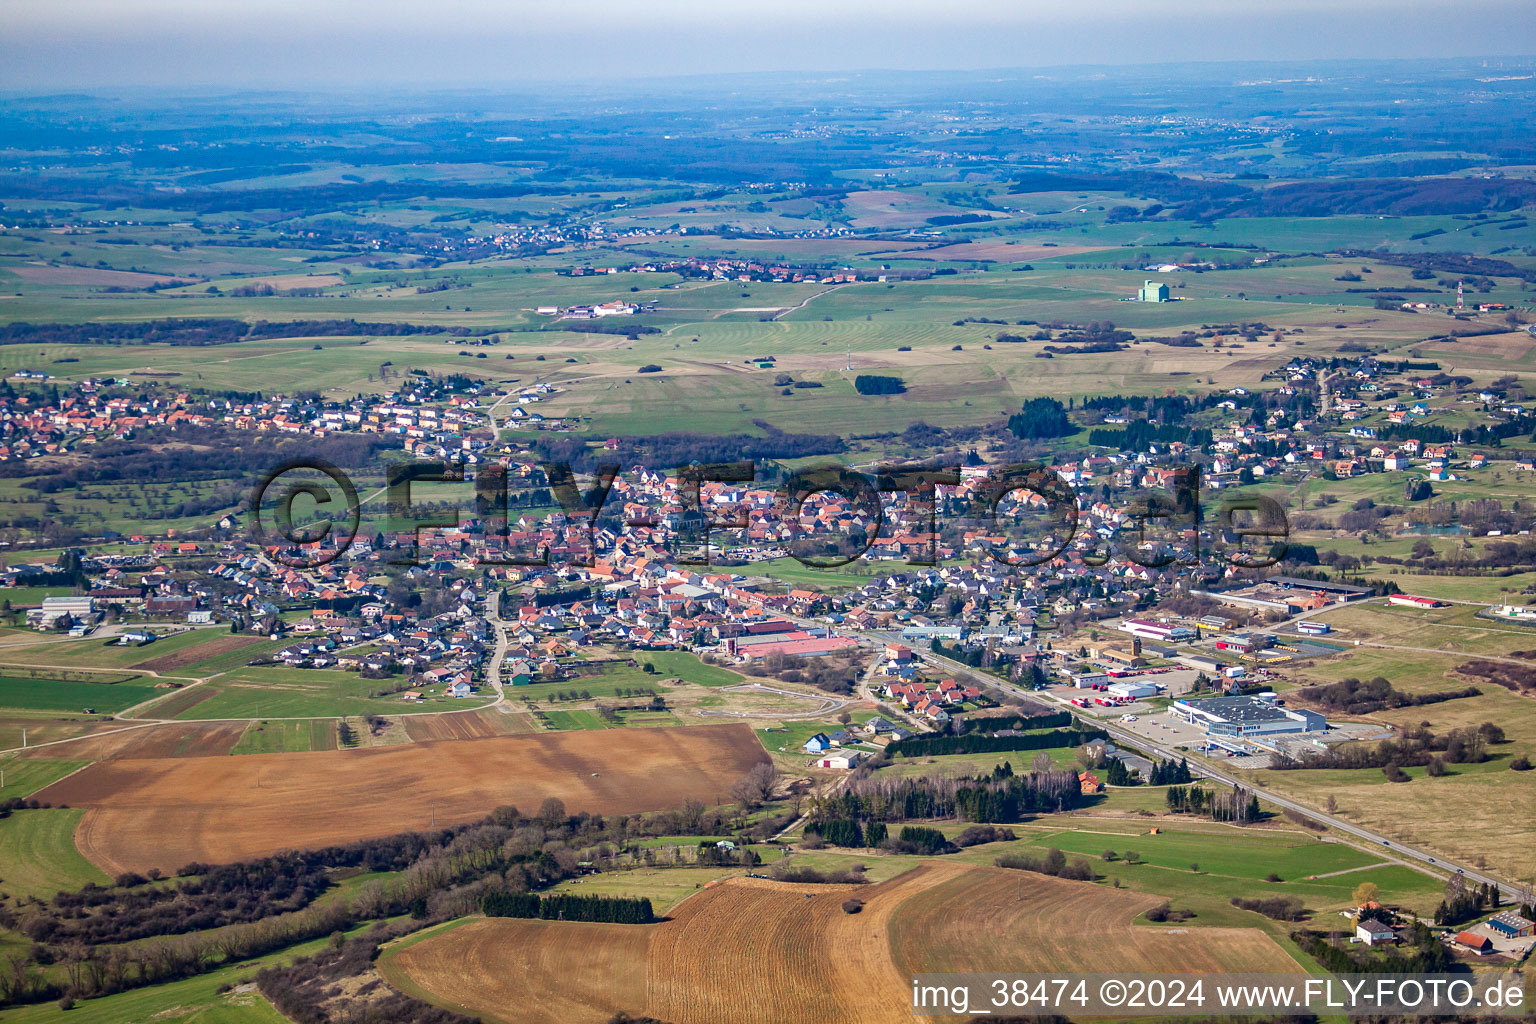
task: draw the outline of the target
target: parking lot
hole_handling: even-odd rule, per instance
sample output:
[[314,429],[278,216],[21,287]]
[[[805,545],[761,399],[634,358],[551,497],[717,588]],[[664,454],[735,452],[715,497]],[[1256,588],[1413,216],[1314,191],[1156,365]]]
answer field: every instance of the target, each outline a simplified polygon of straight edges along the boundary
[[1185,746],[1196,752],[1204,745],[1205,739],[1203,730],[1167,713],[1164,709],[1138,711],[1133,707],[1115,710],[1119,713],[1115,717],[1125,714],[1135,714],[1138,720],[1130,722],[1122,721],[1116,723],[1122,728],[1146,738],[1162,746],[1175,747]]
[[[1207,740],[1204,730],[1161,708],[1140,708],[1132,706],[1110,709],[1096,708],[1104,717],[1117,719],[1124,714],[1134,714],[1138,719],[1133,722],[1117,721],[1120,727],[1167,747],[1186,747],[1193,751],[1202,751]],[[1299,756],[1319,749],[1318,742],[1333,743],[1355,740],[1383,739],[1391,735],[1389,730],[1368,723],[1343,723],[1332,727],[1327,733],[1274,734],[1264,738],[1266,744]],[[1272,754],[1255,744],[1249,744],[1254,752],[1247,755],[1229,755],[1215,749],[1210,753],[1217,758],[1230,757],[1231,767],[1243,769],[1256,769],[1268,767]]]

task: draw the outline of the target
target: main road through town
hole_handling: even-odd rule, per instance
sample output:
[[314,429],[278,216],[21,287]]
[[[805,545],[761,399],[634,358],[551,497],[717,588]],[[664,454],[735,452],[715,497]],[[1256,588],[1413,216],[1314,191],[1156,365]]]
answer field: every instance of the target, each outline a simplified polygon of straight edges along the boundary
[[[1511,902],[1524,897],[1524,890],[1498,878],[1404,844],[1380,834],[1220,771],[1202,761],[1190,761],[1191,770],[1218,783],[1243,787],[1269,804],[1299,813],[1379,848],[1397,858],[1413,861],[1447,875],[1458,874],[1470,882],[1494,884]],[[1022,698],[1055,704],[1105,732],[1118,742],[1147,754],[1167,760],[1178,760],[1184,755],[1097,717],[1084,716],[1063,697],[1043,691],[1026,690],[990,674],[979,672],[951,659],[915,648],[914,655],[951,675]],[[855,635],[863,646],[878,648],[903,641],[899,633],[869,631]]]

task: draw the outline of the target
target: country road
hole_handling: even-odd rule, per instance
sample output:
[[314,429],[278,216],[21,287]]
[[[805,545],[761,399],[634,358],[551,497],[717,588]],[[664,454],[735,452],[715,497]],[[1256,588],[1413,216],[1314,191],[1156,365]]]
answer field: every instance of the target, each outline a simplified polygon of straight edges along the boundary
[[496,694],[497,700],[490,706],[495,707],[506,702],[504,687],[501,677],[501,670],[509,645],[509,638],[499,610],[501,590],[493,588],[486,602],[486,618],[496,635],[496,645],[491,659],[487,665],[486,679]]
[[[1427,873],[1458,874],[1473,882],[1495,885],[1508,899],[1516,900],[1524,896],[1524,888],[1483,872],[1405,844],[1254,784],[1222,772],[1200,760],[1190,760],[1191,770],[1202,776],[1226,785],[1243,787],[1269,804],[1301,814],[1368,843],[1392,858],[1415,862],[1412,866]],[[995,676],[979,672],[953,660],[913,647],[914,656],[939,668],[946,673],[1020,698],[1053,704],[1104,731],[1119,743],[1164,760],[1178,760],[1186,756],[1100,718],[1084,715],[1064,698],[1046,691],[1027,691]],[[889,643],[903,643],[900,633],[868,631],[851,634],[861,646],[878,650]],[[791,616],[785,616],[806,625],[810,621]],[[1446,651],[1429,651],[1440,655]]]
[[[1474,882],[1496,885],[1510,900],[1518,899],[1524,891],[1515,885],[1469,867],[1428,853],[1276,793],[1220,771],[1202,761],[1190,760],[1191,770],[1202,776],[1226,785],[1243,787],[1267,803],[1302,814],[1347,834],[1366,841],[1374,847],[1418,863],[1421,869],[1460,875]],[[1186,755],[1160,745],[1140,735],[1121,728],[1115,723],[1094,717],[1084,716],[1062,697],[1043,691],[1026,691],[996,677],[980,673],[956,662],[927,652],[914,651],[915,655],[952,673],[1020,697],[1054,703],[1107,733],[1119,743],[1166,760],[1178,760]]]

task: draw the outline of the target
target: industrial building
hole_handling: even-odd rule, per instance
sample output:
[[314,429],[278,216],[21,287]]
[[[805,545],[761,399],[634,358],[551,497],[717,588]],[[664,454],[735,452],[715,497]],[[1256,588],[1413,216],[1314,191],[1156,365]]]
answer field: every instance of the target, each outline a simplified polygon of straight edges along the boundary
[[1487,921],[1488,927],[1493,930],[1508,938],[1528,937],[1536,933],[1536,924],[1513,911],[1503,911],[1496,914]]
[[93,596],[49,596],[43,598],[41,608],[27,610],[27,625],[42,629],[52,629],[59,619],[68,616],[72,624],[95,624],[99,617]]
[[1122,631],[1144,640],[1159,642],[1177,642],[1193,640],[1195,636],[1194,631],[1186,627],[1178,626],[1168,626],[1142,619],[1125,619],[1118,628]]
[[1235,696],[1176,700],[1170,708],[1170,712],[1203,729],[1210,735],[1231,737],[1306,732],[1323,732],[1328,728],[1326,720],[1322,715],[1310,711],[1287,708],[1279,705],[1275,693],[1266,693],[1250,696]]
[[1215,646],[1220,650],[1241,654],[1250,654],[1270,647],[1273,642],[1273,637],[1266,634],[1246,633],[1226,636],[1217,640]]

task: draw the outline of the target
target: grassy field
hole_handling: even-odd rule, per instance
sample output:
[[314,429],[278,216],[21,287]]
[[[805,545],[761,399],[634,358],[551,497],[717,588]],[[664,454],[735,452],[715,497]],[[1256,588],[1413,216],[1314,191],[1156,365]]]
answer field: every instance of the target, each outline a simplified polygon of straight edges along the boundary
[[602,729],[609,727],[596,712],[584,709],[573,709],[571,710],[553,710],[545,712],[545,717],[551,728],[558,730],[579,730]]
[[[111,638],[89,637],[74,639],[51,640],[22,647],[9,647],[4,650],[3,660],[8,663],[39,665],[61,668],[123,669],[182,651],[228,634],[213,630],[173,629],[166,627],[149,627],[150,631],[164,634],[152,643],[144,645],[121,645]],[[40,634],[33,634],[39,641],[46,638]]]
[[847,565],[834,568],[818,568],[805,565],[790,556],[731,567],[730,571],[737,574],[770,578],[794,587],[818,590],[835,590],[861,586],[873,579],[904,571],[907,567],[901,562],[872,562],[865,560],[857,560]]
[[[1536,868],[1522,851],[1536,841],[1530,814],[1530,775],[1509,770],[1509,763],[1520,754],[1536,758],[1536,703],[1497,686],[1455,675],[1452,670],[1469,659],[1469,654],[1432,654],[1374,648],[1353,648],[1342,655],[1312,663],[1298,672],[1304,682],[1329,682],[1351,676],[1362,679],[1384,676],[1398,689],[1411,693],[1436,693],[1476,684],[1482,695],[1435,704],[1373,713],[1370,718],[1402,729],[1427,722],[1436,733],[1494,722],[1504,731],[1507,742],[1490,747],[1490,760],[1482,764],[1448,765],[1445,776],[1430,779],[1422,769],[1409,769],[1410,783],[1390,784],[1379,769],[1339,770],[1260,771],[1253,775],[1257,783],[1321,808],[1331,796],[1342,816],[1383,834],[1444,852],[1447,857],[1486,867],[1511,879],[1532,879]],[[1475,838],[1487,830],[1497,830],[1507,841],[1484,843]],[[1431,626],[1426,633],[1433,640],[1437,628],[1451,636],[1451,628]]]
[[704,664],[697,656],[687,652],[652,652],[640,656],[641,663],[653,665],[658,676],[679,678],[693,684],[712,687],[733,685],[742,682],[744,678],[740,674],[725,668]]
[[5,675],[0,675],[0,707],[29,711],[78,712],[91,707],[97,714],[113,714],[165,692],[143,682],[77,682]]
[[15,797],[26,797],[84,766],[89,762],[61,759],[10,756],[0,760],[0,769],[4,774],[4,784],[0,788],[0,799]]
[[469,700],[444,697],[441,686],[421,688],[423,701],[407,706],[397,694],[373,698],[369,693],[389,684],[385,681],[369,680],[357,673],[320,669],[293,669],[282,667],[244,667],[197,688],[203,695],[198,702],[177,712],[176,717],[185,720],[204,720],[224,718],[299,718],[397,714],[404,710],[461,710],[485,704],[489,698],[484,692]]
[[0,821],[0,886],[10,898],[25,897],[48,899],[61,890],[74,890],[90,882],[105,885],[111,880],[80,854],[73,843],[75,830],[84,812],[77,809],[40,809],[15,812]]
[[56,596],[66,596],[71,592],[71,587],[0,587],[0,600],[7,601],[15,608],[40,606],[45,597]]
[[337,749],[335,722],[328,720],[295,721],[260,721],[250,723],[230,754],[271,753]]
[[664,914],[678,903],[728,874],[739,874],[747,869],[730,872],[717,867],[691,868],[687,867],[641,868],[619,872],[609,872],[563,881],[550,891],[586,895],[627,896],[649,898],[657,914]]
[[158,1024],[169,1021],[179,1024],[284,1024],[285,1020],[254,988],[254,978],[261,968],[283,964],[321,950],[328,940],[321,939],[293,946],[286,950],[223,967],[197,977],[79,1002],[67,1012],[51,1002],[7,1009],[6,1020],[37,1024]]
[[1424,648],[1468,655],[1503,655],[1536,649],[1536,628],[1477,617],[1478,608],[1462,605],[1423,610],[1384,604],[1341,606],[1313,616],[1331,624],[1335,633],[1327,639],[1348,643],[1355,640],[1404,647]]
[[960,754],[913,758],[899,758],[879,771],[882,777],[900,777],[937,776],[971,777],[992,772],[994,768],[1004,763],[1010,764],[1017,773],[1028,770],[1038,754],[1045,753],[1054,767],[1069,767],[1081,771],[1078,761],[1078,747],[1060,747],[1035,750],[979,754]]
[[[1039,853],[1052,848],[1086,858],[1100,881],[1152,893],[1198,910],[1197,924],[1253,924],[1257,916],[1231,907],[1230,898],[1260,895],[1295,896],[1317,915],[1347,906],[1354,887],[1367,880],[1377,884],[1387,902],[1429,914],[1441,897],[1443,884],[1436,878],[1342,843],[1321,841],[1311,835],[1280,828],[1239,829],[1208,822],[1166,817],[1143,818],[1077,813],[1011,826],[1020,837],[1015,841],[973,847],[942,859],[988,866],[1004,854]],[[807,854],[795,854],[795,862],[838,872],[855,863],[865,863],[873,880],[891,878],[925,859],[831,848]],[[940,828],[952,837],[964,829],[965,824],[944,824]],[[1266,881],[1272,872],[1282,880]],[[1160,834],[1149,833],[1154,824]]]

